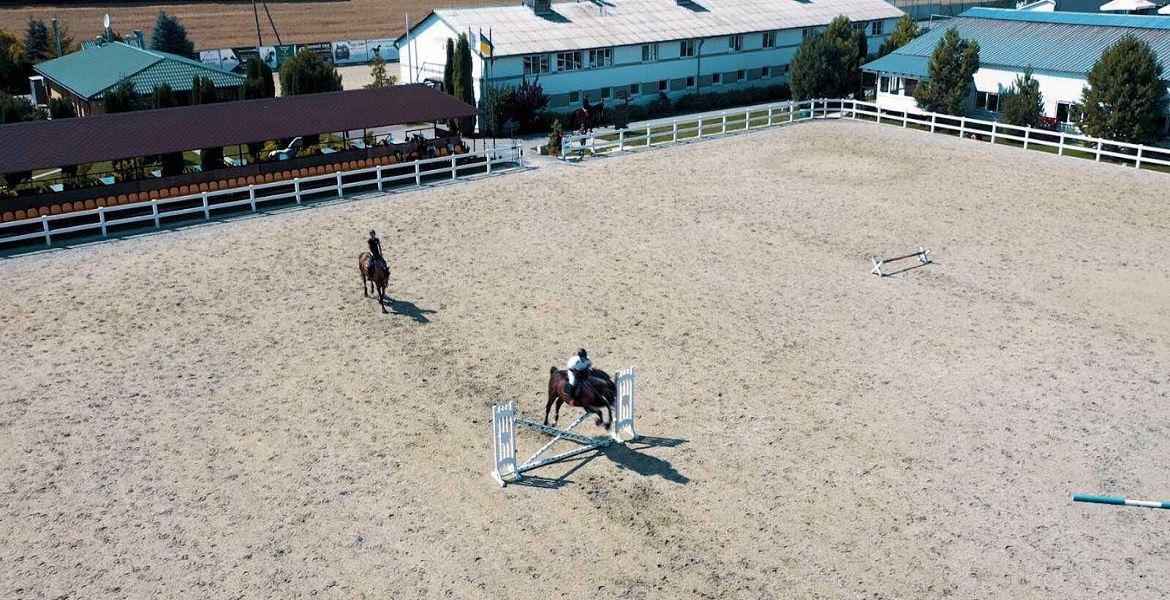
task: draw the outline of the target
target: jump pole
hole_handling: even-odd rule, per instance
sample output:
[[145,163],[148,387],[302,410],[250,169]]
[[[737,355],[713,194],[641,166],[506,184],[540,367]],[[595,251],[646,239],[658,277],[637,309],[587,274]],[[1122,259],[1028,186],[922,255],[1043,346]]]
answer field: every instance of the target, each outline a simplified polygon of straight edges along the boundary
[[883,277],[888,274],[882,272],[881,267],[886,263],[917,257],[919,262],[925,265],[931,263],[930,255],[931,251],[920,246],[918,251],[910,254],[888,258],[871,257],[871,261],[873,265],[872,273]]
[[1135,500],[1124,498],[1103,496],[1075,494],[1072,498],[1074,502],[1078,502],[1095,503],[1153,508],[1170,509],[1170,502]]
[[[494,405],[492,410],[493,424],[493,444],[495,464],[492,475],[502,488],[510,481],[519,481],[522,477],[522,473],[615,443],[626,443],[620,434],[627,431],[632,437],[630,441],[639,437],[634,427],[634,369],[630,368],[616,373],[615,382],[617,387],[611,432],[608,436],[591,437],[572,432],[592,415],[586,411],[567,429],[559,429],[516,415],[515,401],[509,401],[505,406]],[[516,458],[516,425],[534,429],[553,437],[524,462],[518,464]],[[574,442],[582,446],[551,456],[541,457],[557,443],[565,440]]]

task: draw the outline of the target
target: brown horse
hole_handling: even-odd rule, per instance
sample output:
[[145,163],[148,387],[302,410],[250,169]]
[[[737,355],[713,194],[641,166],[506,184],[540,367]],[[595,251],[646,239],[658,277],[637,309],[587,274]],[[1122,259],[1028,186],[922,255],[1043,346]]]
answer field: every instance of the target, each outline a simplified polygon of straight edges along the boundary
[[[363,283],[363,294],[368,297],[374,288],[377,291],[382,312],[386,313],[388,312],[385,306],[385,290],[388,284],[389,274],[389,269],[387,265],[381,268],[374,268],[374,256],[369,252],[363,252],[359,257],[359,270]],[[367,288],[367,283],[369,283],[373,289]]]
[[[561,405],[579,406],[588,412],[597,416],[596,424],[608,429],[612,423],[612,412],[617,386],[606,372],[594,369],[589,372],[589,376],[579,383],[575,402],[570,400],[565,391],[568,383],[567,373],[554,367],[550,368],[549,394],[544,425],[549,425],[548,417],[554,403],[556,407],[553,426],[559,421],[559,412]],[[607,411],[608,420],[603,418],[602,407]]]

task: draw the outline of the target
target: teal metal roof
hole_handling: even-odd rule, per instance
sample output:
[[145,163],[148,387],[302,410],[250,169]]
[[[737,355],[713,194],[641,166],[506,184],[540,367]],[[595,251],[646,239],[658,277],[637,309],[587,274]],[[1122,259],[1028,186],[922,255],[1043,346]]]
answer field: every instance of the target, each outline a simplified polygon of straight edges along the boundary
[[973,8],[953,19],[937,23],[933,29],[891,54],[866,64],[862,69],[925,76],[929,57],[948,28],[956,27],[961,38],[975,40],[979,43],[981,67],[1021,70],[1029,65],[1039,72],[1082,75],[1088,72],[1104,51],[1125,35],[1132,34],[1149,44],[1164,65],[1170,69],[1170,17],[1159,16],[1020,11],[1004,9]]
[[34,70],[83,98],[94,99],[126,79],[133,83],[137,92],[148,94],[158,85],[166,83],[175,91],[190,91],[195,77],[210,77],[217,87],[241,86],[245,78],[240,75],[214,68],[180,56],[136,48],[116,42],[99,47],[76,52],[36,65]]

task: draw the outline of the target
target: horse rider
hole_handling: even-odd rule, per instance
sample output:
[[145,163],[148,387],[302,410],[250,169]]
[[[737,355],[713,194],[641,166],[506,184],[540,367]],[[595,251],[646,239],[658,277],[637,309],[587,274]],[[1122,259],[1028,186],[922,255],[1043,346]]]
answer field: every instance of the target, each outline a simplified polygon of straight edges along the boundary
[[587,116],[592,116],[592,106],[588,94],[586,94],[583,100],[583,108]]
[[382,246],[380,240],[376,235],[375,230],[370,230],[369,235],[368,244],[370,252],[373,257],[373,266],[377,268],[389,270],[382,253]]
[[568,386],[566,390],[566,395],[571,401],[575,401],[578,388],[578,379],[584,380],[588,378],[592,362],[584,348],[580,348],[575,355],[571,356],[566,365],[568,380]]

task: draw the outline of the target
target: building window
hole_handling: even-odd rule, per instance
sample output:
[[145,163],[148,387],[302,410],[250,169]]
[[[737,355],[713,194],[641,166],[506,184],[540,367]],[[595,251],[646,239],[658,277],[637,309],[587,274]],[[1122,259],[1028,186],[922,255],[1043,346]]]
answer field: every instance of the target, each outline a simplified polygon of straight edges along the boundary
[[913,79],[903,79],[902,82],[904,95],[908,96],[912,96],[915,90],[919,80]]
[[812,35],[816,32],[816,28],[804,28],[802,31],[802,40],[806,39]]
[[884,27],[884,22],[881,20],[876,20],[871,23],[871,36],[878,36],[883,35]]
[[548,55],[535,55],[525,56],[523,60],[524,75],[549,73],[549,59]]
[[783,75],[789,74],[790,70],[790,64],[786,64],[779,67],[780,73],[778,74]]
[[599,95],[601,99],[606,99],[610,98],[611,94],[611,88],[607,87],[603,87],[605,88],[601,88]]
[[601,49],[589,50],[589,64],[590,68],[596,68],[612,66],[613,59],[612,52],[612,48],[603,48]]
[[729,37],[729,47],[731,51],[736,52],[741,51],[743,47],[743,38],[742,34],[737,34]]
[[580,91],[571,91],[569,94],[569,104],[575,104],[580,102]]
[[763,35],[762,48],[771,48],[775,47],[776,43],[776,32],[765,32]]
[[768,66],[765,66],[761,68],[761,78],[766,78],[770,76],[770,70]]
[[565,52],[557,53],[557,71],[567,71],[578,70],[582,68],[582,63],[581,52],[577,51]]
[[633,96],[640,94],[641,84],[636,83],[629,86],[629,95]]
[[993,112],[998,112],[999,95],[996,93],[982,92],[978,92],[976,99],[976,108],[983,109]]
[[711,75],[712,79],[712,83],[713,85],[717,85],[721,83],[721,73],[716,72]]
[[658,44],[646,44],[642,46],[642,62],[652,62],[658,60]]
[[688,76],[686,79],[686,88],[690,88],[694,87],[695,83],[695,79],[694,76]]
[[879,91],[883,93],[888,93],[890,90],[890,80],[889,76],[882,75],[879,79]]
[[1079,118],[1079,109],[1076,104],[1063,102],[1057,102],[1056,107],[1056,120],[1060,123],[1073,123]]
[[850,22],[850,31],[863,31],[867,28],[867,23],[863,21],[857,22]]
[[736,82],[744,81],[745,77],[745,71],[743,70],[738,70],[736,73]]
[[666,80],[660,80],[658,83],[658,91],[661,92],[666,92],[668,88],[668,81]]
[[695,54],[695,40],[684,40],[680,42],[680,57],[693,57]]

